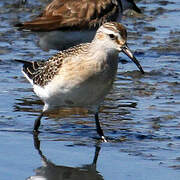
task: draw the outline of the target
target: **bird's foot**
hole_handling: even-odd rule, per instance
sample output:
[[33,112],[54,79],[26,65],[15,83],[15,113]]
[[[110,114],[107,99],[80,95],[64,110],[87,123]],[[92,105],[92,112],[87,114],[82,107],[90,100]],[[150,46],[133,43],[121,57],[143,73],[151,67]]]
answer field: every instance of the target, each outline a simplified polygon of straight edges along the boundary
[[108,142],[107,139],[103,136],[101,136],[102,143],[103,142]]

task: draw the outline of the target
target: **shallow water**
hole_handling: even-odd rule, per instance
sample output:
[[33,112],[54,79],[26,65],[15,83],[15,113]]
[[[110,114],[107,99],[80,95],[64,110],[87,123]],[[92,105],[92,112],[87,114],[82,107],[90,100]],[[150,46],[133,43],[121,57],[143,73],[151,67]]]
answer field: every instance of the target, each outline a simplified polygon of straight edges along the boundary
[[113,89],[106,99],[101,108],[100,118],[105,135],[109,138],[109,143],[98,143],[93,115],[88,114],[86,110],[78,109],[64,109],[60,111],[49,114],[43,119],[40,133],[38,138],[33,136],[31,132],[34,120],[38,115],[43,105],[41,101],[33,94],[31,86],[25,79],[20,71],[21,66],[13,61],[15,59],[34,60],[41,59],[46,59],[56,52],[56,50],[43,51],[38,45],[38,37],[35,33],[17,31],[13,26],[16,22],[27,20],[38,14],[48,1],[30,0],[26,6],[18,5],[18,0],[14,1],[10,0],[9,1],[1,0],[0,5],[0,116],[0,142],[1,146],[0,151],[0,165],[1,179],[5,180],[24,179],[55,179],[94,179],[98,180],[103,179],[107,180],[122,179],[134,180],[161,179],[179,179],[180,173],[180,117],[180,25],[179,21],[180,17],[180,2],[176,0],[163,1],[147,0],[138,1],[138,5],[143,11],[143,15],[132,14],[129,10],[122,19],[122,23],[126,25],[128,29],[128,35],[129,47],[135,51],[135,55],[140,62],[146,72],[146,75],[141,75],[134,64],[125,57],[121,55],[117,77]]

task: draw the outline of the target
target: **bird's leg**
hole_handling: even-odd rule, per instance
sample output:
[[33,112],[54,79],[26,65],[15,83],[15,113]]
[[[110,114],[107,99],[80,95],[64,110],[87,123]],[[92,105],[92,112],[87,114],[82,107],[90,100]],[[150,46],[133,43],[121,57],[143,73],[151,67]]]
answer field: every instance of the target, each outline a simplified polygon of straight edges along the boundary
[[103,142],[107,142],[107,141],[104,136],[103,130],[101,128],[99,120],[98,112],[96,112],[95,115],[96,128],[97,132],[98,133],[100,137]]
[[34,127],[33,131],[37,133],[40,125],[41,123],[41,119],[43,116],[43,112],[41,112],[41,113],[38,117],[34,122]]
[[98,145],[96,145],[95,149],[95,153],[92,165],[96,166],[97,162],[97,161],[101,147]]

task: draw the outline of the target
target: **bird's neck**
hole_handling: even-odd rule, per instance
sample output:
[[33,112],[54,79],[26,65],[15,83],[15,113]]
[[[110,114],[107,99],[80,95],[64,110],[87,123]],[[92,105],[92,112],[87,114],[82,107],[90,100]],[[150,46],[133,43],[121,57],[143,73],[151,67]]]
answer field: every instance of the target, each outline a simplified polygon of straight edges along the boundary
[[89,49],[89,51],[92,51],[94,53],[102,52],[110,54],[108,53],[115,53],[116,51],[118,52],[115,48],[111,47],[111,44],[110,46],[109,42],[98,40],[95,38],[91,43]]
[[[107,46],[107,44],[103,42],[99,42],[93,41],[90,46],[89,49],[89,53],[88,53],[91,57],[92,61],[93,59],[95,60],[102,61],[100,60],[104,61],[105,59],[105,61],[109,59],[117,61],[115,60],[119,58],[118,57],[119,52],[115,49],[113,48],[109,48],[111,47]],[[92,58],[93,57],[95,58]]]

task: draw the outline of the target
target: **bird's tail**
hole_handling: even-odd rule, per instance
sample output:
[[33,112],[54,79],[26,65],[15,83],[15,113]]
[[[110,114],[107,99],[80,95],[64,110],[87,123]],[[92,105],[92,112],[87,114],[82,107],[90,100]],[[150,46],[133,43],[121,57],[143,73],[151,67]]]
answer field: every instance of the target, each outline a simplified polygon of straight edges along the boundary
[[14,25],[14,26],[18,28],[18,30],[23,30],[40,31],[51,31],[59,28],[59,26],[61,19],[58,17],[37,17],[35,20],[29,21],[22,23],[18,23]]
[[27,66],[31,66],[32,62],[23,60],[15,59],[14,61],[21,63],[25,66],[22,67]]
[[32,82],[32,81],[37,74],[39,68],[40,68],[44,66],[44,61],[27,61],[16,59],[15,60],[15,61],[23,64],[23,67],[22,71],[26,78],[31,82]]
[[23,65],[22,72],[28,81],[32,84],[33,84],[33,79],[32,81],[33,77],[33,70],[34,72],[33,66],[33,62],[21,60],[15,59],[16,62],[24,64]]

